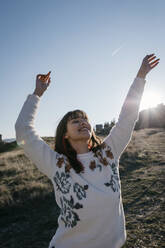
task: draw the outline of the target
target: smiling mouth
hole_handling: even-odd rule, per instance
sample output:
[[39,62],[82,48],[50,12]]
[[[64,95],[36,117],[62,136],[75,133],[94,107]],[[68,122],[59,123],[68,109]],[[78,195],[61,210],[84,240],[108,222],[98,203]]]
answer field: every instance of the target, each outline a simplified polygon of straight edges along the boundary
[[83,131],[90,131],[86,128],[83,128],[79,130],[80,132]]

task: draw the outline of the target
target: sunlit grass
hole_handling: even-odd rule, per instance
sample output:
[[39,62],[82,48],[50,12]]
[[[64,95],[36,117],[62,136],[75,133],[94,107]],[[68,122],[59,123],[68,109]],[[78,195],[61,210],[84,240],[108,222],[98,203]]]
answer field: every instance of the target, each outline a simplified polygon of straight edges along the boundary
[[[165,234],[165,225],[164,220],[165,212],[163,209],[165,198],[164,182],[165,178],[165,129],[146,129],[142,130],[134,131],[131,141],[122,155],[120,161],[120,173],[122,192],[122,196],[126,220],[127,237],[127,241],[123,248],[154,247],[163,247]],[[31,242],[33,243],[33,247],[40,248],[40,247],[47,248],[50,240],[56,231],[57,225],[57,221],[59,214],[59,209],[56,204],[54,196],[53,187],[51,183],[24,154],[22,149],[17,149],[10,152],[0,154],[0,208],[1,216],[0,238],[3,248],[22,247],[31,247]],[[47,142],[53,150],[54,139],[47,138]]]

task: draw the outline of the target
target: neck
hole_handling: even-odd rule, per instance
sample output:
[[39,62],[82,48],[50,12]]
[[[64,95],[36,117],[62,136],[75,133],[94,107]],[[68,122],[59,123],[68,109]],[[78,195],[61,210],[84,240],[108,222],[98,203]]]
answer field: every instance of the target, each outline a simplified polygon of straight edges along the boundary
[[77,142],[70,141],[70,143],[75,150],[76,150],[77,154],[81,154],[89,152],[89,150],[87,142],[83,141],[85,142],[81,141],[75,141]]

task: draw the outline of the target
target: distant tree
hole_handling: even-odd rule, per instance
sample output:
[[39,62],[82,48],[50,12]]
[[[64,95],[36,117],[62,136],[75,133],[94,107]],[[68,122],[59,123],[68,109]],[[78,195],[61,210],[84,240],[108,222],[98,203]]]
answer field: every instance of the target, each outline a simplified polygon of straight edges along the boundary
[[165,105],[162,103],[161,103],[156,106],[157,107],[146,109],[147,110],[142,110],[139,114],[139,118],[135,125],[135,130],[146,128],[160,128],[165,126]]
[[115,118],[111,121],[110,126],[110,131],[115,124],[116,124],[115,119]]
[[[94,129],[96,134],[101,135],[108,135],[110,131],[115,124],[115,119],[114,119],[109,123],[110,122],[105,122],[104,125],[100,124],[99,124],[95,126],[100,128],[96,128]],[[103,126],[102,127],[102,128],[99,127]]]
[[104,125],[104,134],[107,135],[108,135],[110,131],[115,124],[115,119],[114,119],[109,123],[110,122],[105,122]]

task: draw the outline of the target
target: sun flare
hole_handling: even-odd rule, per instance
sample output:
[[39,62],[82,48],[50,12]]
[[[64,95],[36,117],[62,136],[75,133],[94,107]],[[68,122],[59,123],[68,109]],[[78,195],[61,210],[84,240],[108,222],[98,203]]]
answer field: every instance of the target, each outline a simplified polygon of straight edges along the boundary
[[156,92],[144,92],[144,93],[141,100],[140,109],[141,110],[155,107],[162,102],[162,98],[160,94]]

